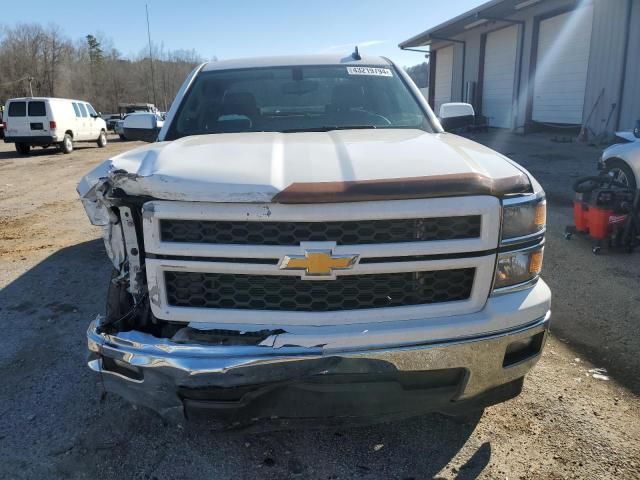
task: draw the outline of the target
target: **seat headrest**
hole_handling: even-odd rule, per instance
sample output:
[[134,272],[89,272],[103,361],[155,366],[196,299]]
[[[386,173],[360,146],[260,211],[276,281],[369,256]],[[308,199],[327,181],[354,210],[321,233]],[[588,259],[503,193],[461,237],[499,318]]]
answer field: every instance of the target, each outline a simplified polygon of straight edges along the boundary
[[356,107],[364,107],[364,93],[361,86],[353,83],[344,83],[334,86],[332,93],[332,103],[335,108],[339,110],[347,110]]
[[224,97],[223,102],[223,115],[244,115],[251,118],[256,116],[259,112],[254,95],[248,92],[227,92]]

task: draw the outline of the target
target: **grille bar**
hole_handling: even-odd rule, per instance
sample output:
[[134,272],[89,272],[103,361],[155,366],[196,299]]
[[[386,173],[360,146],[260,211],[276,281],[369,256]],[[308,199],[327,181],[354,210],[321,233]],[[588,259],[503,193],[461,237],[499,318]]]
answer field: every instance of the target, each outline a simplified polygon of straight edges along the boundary
[[162,219],[160,223],[160,239],[165,242],[187,243],[251,245],[277,245],[296,246],[305,241],[333,241],[340,245],[353,245],[461,239],[479,238],[481,229],[481,216],[477,215],[410,219],[310,222],[289,222],[217,221]]
[[305,281],[298,277],[192,272],[164,271],[168,303],[170,306],[221,309],[288,311],[299,312],[321,312],[422,305],[469,299],[471,293],[476,268],[457,269],[350,276],[339,276],[336,280],[322,281]]

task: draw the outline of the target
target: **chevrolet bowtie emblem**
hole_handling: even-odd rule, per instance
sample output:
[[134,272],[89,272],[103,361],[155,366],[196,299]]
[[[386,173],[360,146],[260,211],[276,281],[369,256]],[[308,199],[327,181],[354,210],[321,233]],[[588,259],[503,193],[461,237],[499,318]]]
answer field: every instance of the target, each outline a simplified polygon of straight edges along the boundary
[[302,270],[306,276],[318,276],[333,277],[334,270],[344,270],[352,267],[358,259],[359,255],[333,255],[331,250],[312,249],[314,250],[305,250],[304,255],[293,255],[285,256],[282,261],[279,268],[285,270]]

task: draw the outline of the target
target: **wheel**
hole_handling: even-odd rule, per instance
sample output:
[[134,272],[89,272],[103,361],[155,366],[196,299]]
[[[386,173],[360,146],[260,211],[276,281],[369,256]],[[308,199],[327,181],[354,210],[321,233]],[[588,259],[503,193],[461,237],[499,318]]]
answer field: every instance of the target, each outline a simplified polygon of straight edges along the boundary
[[17,152],[22,155],[28,155],[30,151],[30,147],[31,148],[29,144],[21,143],[16,143],[15,146]]
[[627,186],[627,188],[634,190],[637,188],[637,182],[634,173],[628,164],[624,161],[620,159],[612,159],[607,162],[607,173],[613,177],[614,181]]
[[64,154],[68,154],[72,152],[73,150],[73,142],[72,138],[69,134],[65,134],[64,138],[60,145],[60,149]]
[[592,248],[592,252],[594,255],[598,255],[600,253],[601,249],[601,247],[599,246],[593,246]]
[[102,148],[106,147],[107,143],[107,139],[106,134],[104,130],[102,130],[97,140],[97,145],[101,148]]

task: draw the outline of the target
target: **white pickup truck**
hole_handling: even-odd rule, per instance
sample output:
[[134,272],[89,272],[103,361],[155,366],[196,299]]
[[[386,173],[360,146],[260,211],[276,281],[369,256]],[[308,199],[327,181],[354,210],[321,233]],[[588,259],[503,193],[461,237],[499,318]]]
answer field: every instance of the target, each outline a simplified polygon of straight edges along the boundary
[[524,377],[541,356],[550,320],[550,291],[540,276],[545,232],[546,197],[537,181],[519,165],[490,149],[444,130],[470,112],[469,105],[444,105],[439,120],[404,71],[385,58],[351,55],[260,58],[202,64],[185,80],[155,142],[106,160],[82,179],[77,189],[92,223],[103,228],[106,249],[115,270],[109,285],[106,314],[93,321],[88,329],[89,368],[101,374],[105,388],[171,419],[213,417],[225,423],[383,420],[435,411],[455,416],[518,396]]

